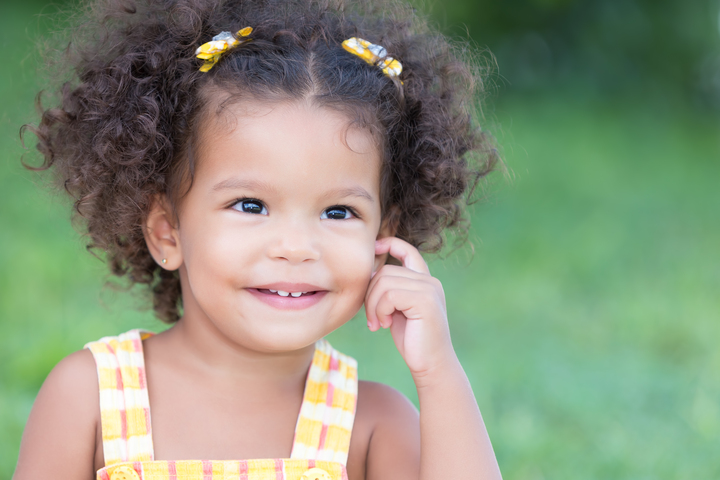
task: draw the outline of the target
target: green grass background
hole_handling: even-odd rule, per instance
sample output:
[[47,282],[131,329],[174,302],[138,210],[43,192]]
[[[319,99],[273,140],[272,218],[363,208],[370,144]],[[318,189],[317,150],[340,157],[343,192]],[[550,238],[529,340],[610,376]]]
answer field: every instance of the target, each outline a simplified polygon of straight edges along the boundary
[[[720,479],[720,217],[720,134],[717,115],[699,113],[673,97],[639,92],[622,96],[596,96],[578,88],[534,93],[503,90],[486,112],[488,124],[498,139],[510,174],[495,173],[485,188],[485,199],[472,209],[474,255],[467,248],[444,259],[432,259],[431,269],[444,283],[455,347],[470,377],[506,480],[574,479]],[[79,236],[71,227],[69,201],[47,189],[46,178],[22,169],[18,126],[35,119],[32,104],[39,85],[33,41],[40,29],[34,4],[0,6],[0,44],[3,54],[0,84],[0,479],[11,478],[23,427],[41,382],[57,361],[86,342],[135,327],[159,329],[139,291],[129,293],[103,286],[108,277],[104,265],[85,251]],[[361,316],[330,336],[335,346],[360,359],[360,377],[390,383],[416,401],[412,382],[386,331],[370,335]]]

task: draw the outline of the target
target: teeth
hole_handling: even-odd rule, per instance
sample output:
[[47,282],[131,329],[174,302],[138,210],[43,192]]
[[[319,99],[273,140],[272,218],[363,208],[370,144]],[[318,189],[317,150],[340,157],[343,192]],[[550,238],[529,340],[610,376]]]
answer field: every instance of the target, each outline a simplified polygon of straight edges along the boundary
[[279,290],[267,289],[272,293],[277,294],[284,297],[291,296],[295,298],[299,297],[302,295],[308,293],[306,292],[288,292]]

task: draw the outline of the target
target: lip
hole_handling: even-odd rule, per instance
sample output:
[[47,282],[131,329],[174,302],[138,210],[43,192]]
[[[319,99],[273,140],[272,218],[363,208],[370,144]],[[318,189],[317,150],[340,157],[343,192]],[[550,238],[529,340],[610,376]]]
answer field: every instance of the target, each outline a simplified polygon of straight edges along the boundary
[[319,286],[306,283],[275,282],[275,283],[264,284],[252,287],[252,288],[257,289],[268,289],[285,291],[290,292],[298,292],[325,291],[327,290]]
[[[248,288],[246,290],[259,300],[272,307],[283,310],[300,310],[314,306],[329,292],[319,286],[303,283],[299,283],[277,282]],[[278,290],[290,292],[316,292],[311,295],[303,295],[299,297],[282,297],[276,294],[265,293],[263,290]]]

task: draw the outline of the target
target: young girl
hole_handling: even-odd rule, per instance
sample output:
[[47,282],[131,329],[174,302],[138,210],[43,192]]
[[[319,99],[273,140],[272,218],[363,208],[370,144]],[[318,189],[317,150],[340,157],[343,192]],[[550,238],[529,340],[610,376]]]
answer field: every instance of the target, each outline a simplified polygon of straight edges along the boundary
[[[37,398],[25,430],[15,479],[191,480],[496,479],[501,477],[472,391],[451,344],[442,285],[429,272],[420,252],[440,249],[443,228],[461,225],[463,199],[492,165],[492,145],[471,123],[473,73],[441,36],[428,30],[409,8],[379,2],[325,0],[99,0],[89,7],[64,60],[76,77],[61,89],[61,106],[45,110],[35,131],[47,168],[53,168],[86,225],[91,247],[103,251],[113,273],[150,287],[158,317],[174,326],[157,335],[136,330],[94,342],[60,362],[48,377]],[[364,304],[370,331],[388,328],[417,385],[420,413],[402,395],[385,385],[357,381],[356,361],[335,350],[322,338],[351,319]],[[473,155],[480,167],[471,167],[467,155]]]

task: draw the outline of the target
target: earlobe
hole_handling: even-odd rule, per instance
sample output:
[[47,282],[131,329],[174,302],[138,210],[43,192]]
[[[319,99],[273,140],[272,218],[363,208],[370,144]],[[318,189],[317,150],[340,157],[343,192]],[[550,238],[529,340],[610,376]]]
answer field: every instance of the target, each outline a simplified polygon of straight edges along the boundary
[[[389,237],[395,236],[397,229],[397,222],[398,220],[397,209],[394,205],[390,210],[383,218],[376,240],[378,240]],[[384,265],[388,262],[388,253],[377,255],[375,255],[373,270],[373,275]]]
[[167,270],[175,270],[179,268],[183,261],[178,232],[174,221],[174,217],[172,211],[166,198],[158,196],[154,200],[151,208],[143,227],[143,232],[148,249],[156,262],[163,268]]

